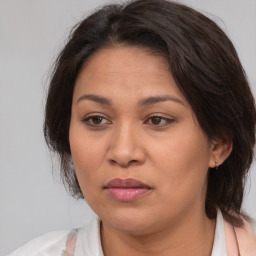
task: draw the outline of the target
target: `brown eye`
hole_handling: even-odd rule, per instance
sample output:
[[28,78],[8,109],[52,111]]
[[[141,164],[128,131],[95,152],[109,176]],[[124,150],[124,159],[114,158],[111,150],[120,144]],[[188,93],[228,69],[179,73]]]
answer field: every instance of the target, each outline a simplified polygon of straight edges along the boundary
[[96,116],[90,116],[84,119],[83,121],[86,125],[94,127],[102,127],[107,125],[111,123],[105,118],[104,117],[95,115]]
[[159,116],[152,116],[147,120],[147,124],[148,123],[153,126],[159,127],[163,127],[168,125],[173,122],[174,122],[174,119],[171,119]]
[[98,125],[102,122],[103,118],[99,116],[95,116],[91,117],[91,122],[94,124]]
[[161,123],[162,119],[161,117],[152,117],[151,119],[151,123],[155,125],[159,125]]

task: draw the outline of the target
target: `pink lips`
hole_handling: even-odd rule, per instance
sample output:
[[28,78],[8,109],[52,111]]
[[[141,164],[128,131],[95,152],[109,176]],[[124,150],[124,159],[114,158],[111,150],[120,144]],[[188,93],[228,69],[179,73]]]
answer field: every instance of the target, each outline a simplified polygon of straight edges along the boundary
[[146,194],[152,190],[152,188],[145,184],[137,180],[129,178],[130,179],[114,179],[107,183],[107,184],[104,188],[109,194],[112,198],[118,201],[123,202],[131,202],[137,199]]

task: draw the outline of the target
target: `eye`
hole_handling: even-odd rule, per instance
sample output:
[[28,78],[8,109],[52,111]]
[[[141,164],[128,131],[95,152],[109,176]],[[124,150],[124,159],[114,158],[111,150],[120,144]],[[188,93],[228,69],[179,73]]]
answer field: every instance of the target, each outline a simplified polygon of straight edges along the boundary
[[160,116],[151,116],[146,122],[150,124],[151,125],[161,127],[165,126],[175,121],[173,120],[175,119],[172,119]]
[[84,119],[83,122],[87,125],[97,127],[101,127],[111,123],[110,121],[109,121],[105,118],[101,116],[97,115],[92,115],[94,116],[90,116]]

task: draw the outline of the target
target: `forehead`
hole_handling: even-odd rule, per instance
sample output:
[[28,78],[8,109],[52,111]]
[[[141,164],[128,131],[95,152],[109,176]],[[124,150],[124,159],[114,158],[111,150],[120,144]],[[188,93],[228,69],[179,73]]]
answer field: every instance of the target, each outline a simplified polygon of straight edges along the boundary
[[[162,70],[166,71],[169,70],[168,60],[165,57],[158,55],[151,50],[147,48],[135,46],[124,46],[120,45],[118,46],[114,46],[107,48],[103,48],[96,51],[84,64],[83,69],[87,68],[87,71],[92,71],[96,68],[100,68],[102,72],[109,72],[113,71],[114,72],[118,71],[126,73],[135,69],[139,72],[147,72],[150,70],[155,72],[155,63],[159,67],[158,71]],[[107,61],[108,65],[104,65]],[[144,63],[147,62],[147,65]]]
[[113,48],[101,49],[94,54],[85,62],[75,83],[74,97],[77,97],[83,93],[92,93],[103,94],[110,97],[114,96],[113,92],[120,95],[123,97],[129,96],[135,98],[140,96],[143,97],[148,97],[156,94],[160,95],[169,93],[173,96],[178,96],[183,101],[185,101],[184,97],[177,86],[169,69],[168,61],[164,57],[151,54],[149,50],[139,47],[118,46]]

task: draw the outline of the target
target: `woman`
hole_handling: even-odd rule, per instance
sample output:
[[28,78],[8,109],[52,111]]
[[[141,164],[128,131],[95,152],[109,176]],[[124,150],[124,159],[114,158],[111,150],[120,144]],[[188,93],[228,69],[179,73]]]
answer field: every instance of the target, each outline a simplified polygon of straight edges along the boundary
[[163,0],[140,0],[121,5],[105,6],[81,22],[74,30],[69,41],[57,59],[48,94],[44,130],[47,144],[60,155],[64,181],[73,196],[85,199],[99,217],[86,228],[54,232],[35,239],[10,255],[96,255],[100,256],[131,255],[213,255],[256,255],[256,249],[253,223],[241,214],[245,177],[252,161],[255,132],[256,113],[253,99],[244,72],[232,43],[215,23],[196,11],[183,5]]

